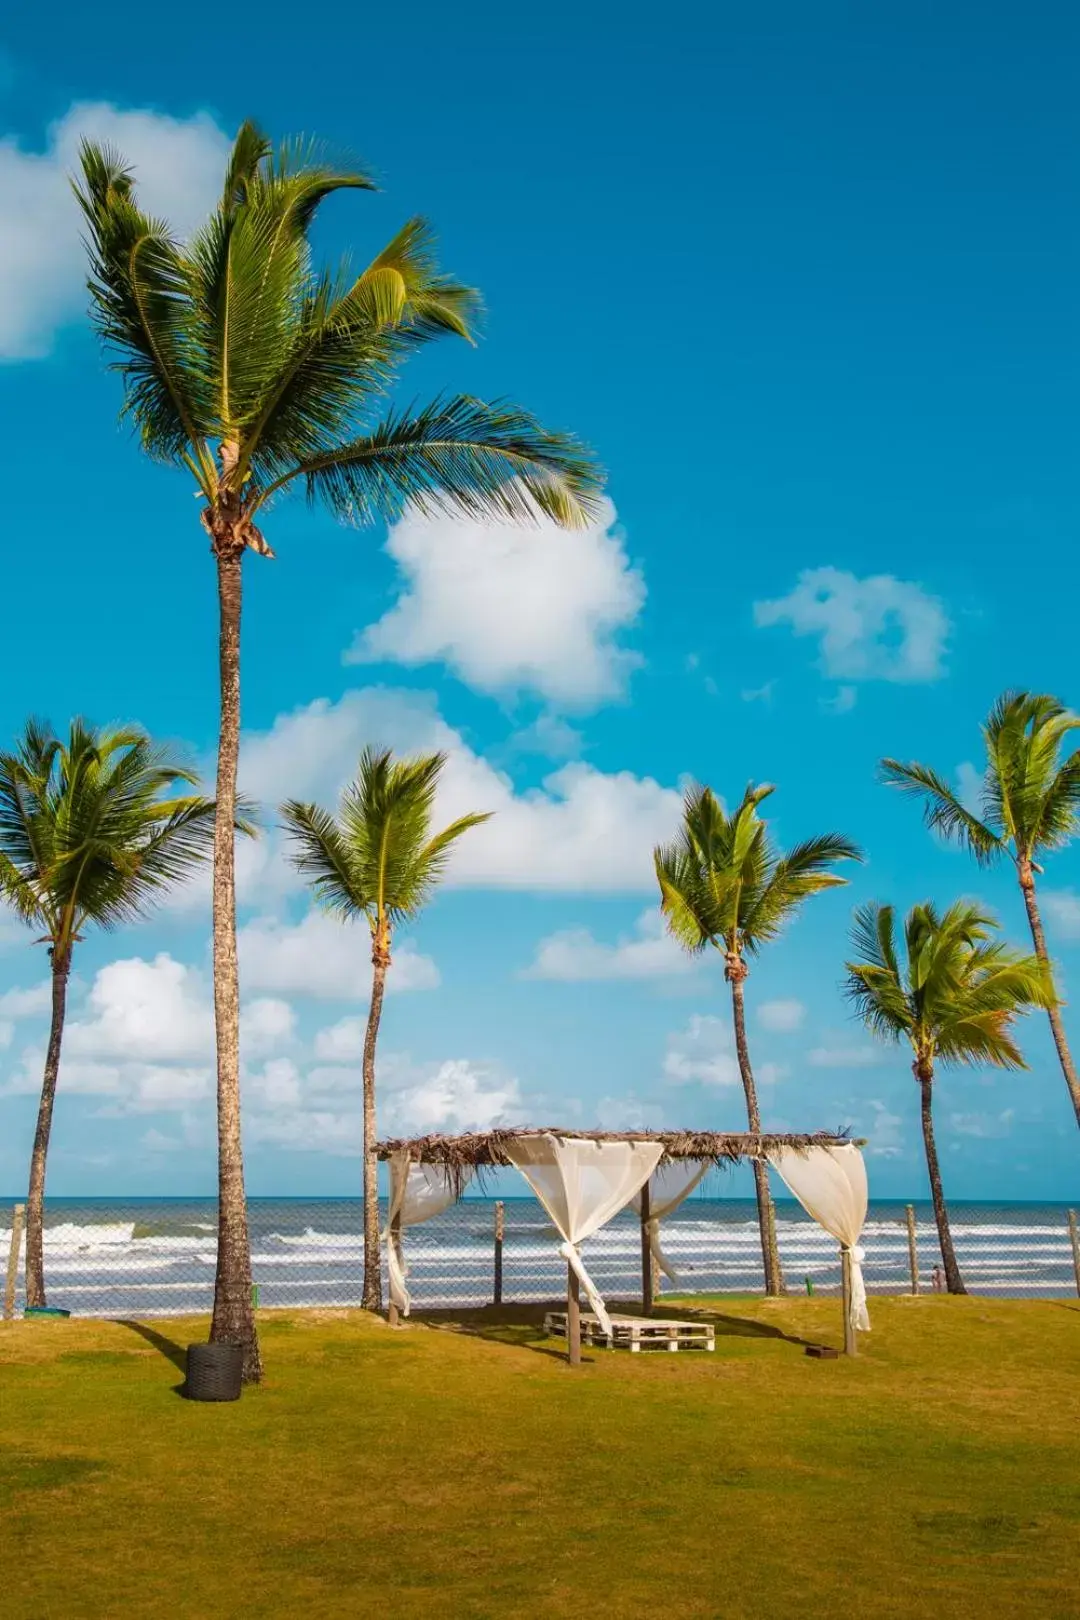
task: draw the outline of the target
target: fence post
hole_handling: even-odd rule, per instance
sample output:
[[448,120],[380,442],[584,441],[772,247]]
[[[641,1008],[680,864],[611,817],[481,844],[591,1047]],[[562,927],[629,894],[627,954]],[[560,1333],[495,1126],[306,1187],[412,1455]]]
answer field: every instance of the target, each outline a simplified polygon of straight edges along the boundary
[[919,1295],[919,1274],[914,1207],[910,1203],[906,1207],[906,1216],[911,1284],[911,1291],[913,1295]]
[[25,1208],[24,1204],[16,1204],[13,1209],[11,1237],[7,1264],[6,1279],[3,1306],[3,1320],[10,1320],[14,1314],[17,1273]]
[[504,1205],[502,1201],[497,1201],[495,1205],[493,1304],[501,1305],[503,1297],[503,1256],[504,1234]]
[[1077,1292],[1080,1296],[1080,1234],[1078,1234],[1077,1215],[1075,1209],[1069,1209],[1068,1214],[1068,1221]]

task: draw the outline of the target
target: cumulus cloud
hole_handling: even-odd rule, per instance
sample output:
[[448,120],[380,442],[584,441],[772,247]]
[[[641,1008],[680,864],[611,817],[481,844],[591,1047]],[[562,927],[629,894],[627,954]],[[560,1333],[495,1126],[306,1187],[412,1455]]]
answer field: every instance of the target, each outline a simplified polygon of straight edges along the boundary
[[530,978],[565,981],[656,979],[693,973],[700,964],[675,943],[665,929],[659,911],[649,909],[638,920],[634,936],[610,944],[596,940],[587,929],[574,929],[557,932],[541,941],[537,948],[535,959],[523,976]]
[[528,691],[563,706],[586,707],[621,693],[638,656],[619,645],[617,635],[636,620],[646,596],[642,575],[628,562],[611,503],[605,500],[600,518],[584,530],[565,530],[543,516],[533,524],[475,520],[451,514],[410,513],[391,528],[386,548],[404,577],[396,604],[377,622],[360,633],[344,657],[351,664],[387,660],[413,666],[437,661],[445,664],[467,684],[487,693]]
[[757,1008],[756,1017],[761,1026],[767,1030],[780,1033],[792,1032],[800,1028],[804,1022],[806,1011],[805,1005],[796,999],[779,999],[763,1003]]
[[[683,807],[680,791],[628,772],[604,773],[583,762],[569,762],[548,775],[539,788],[518,792],[510,776],[473,751],[461,735],[442,719],[431,697],[393,689],[371,688],[348,692],[335,704],[323,698],[278,718],[267,732],[246,734],[242,746],[240,776],[245,793],[271,807],[289,795],[334,804],[343,785],[353,776],[363,745],[389,746],[402,753],[443,750],[448,756],[435,814],[441,823],[471,811],[495,812],[492,820],[464,837],[454,848],[446,878],[450,885],[530,890],[648,892],[655,883],[650,850],[676,827]],[[286,861],[278,835],[270,831],[259,840],[257,853],[242,839],[237,850],[251,863],[238,874],[241,896],[247,900],[284,895],[300,883]],[[191,892],[179,903],[191,905]]]
[[857,1046],[843,1045],[819,1045],[808,1051],[806,1060],[809,1066],[817,1068],[860,1068],[875,1065],[880,1059],[880,1051],[872,1045],[866,1044]]
[[832,567],[804,570],[787,597],[754,603],[755,623],[760,627],[788,624],[796,636],[813,636],[819,640],[820,668],[829,678],[847,682],[874,679],[896,682],[923,682],[937,680],[944,672],[943,660],[950,624],[942,602],[917,584],[886,575],[860,577]]
[[69,1023],[65,1033],[64,1054],[81,1059],[176,1061],[207,1056],[213,1049],[211,1007],[204,983],[196,971],[162,952],[151,961],[135,958],[115,961],[98,971],[89,993],[83,1015]]
[[874,1157],[894,1158],[902,1156],[903,1148],[902,1121],[900,1116],[890,1111],[884,1102],[872,1099],[870,1106],[873,1112],[873,1120],[868,1136],[868,1151]]
[[[726,1022],[713,1016],[694,1015],[685,1029],[669,1036],[663,1066],[664,1079],[671,1085],[698,1084],[714,1088],[741,1087],[741,1078],[730,1029]],[[755,1080],[767,1086],[782,1078],[786,1071],[774,1063],[754,1063]]]
[[[258,917],[240,929],[238,939],[242,978],[246,988],[333,999],[368,1001],[371,981],[371,940],[365,924],[347,924],[313,908],[295,925],[271,916]],[[406,941],[395,947],[387,984],[387,993],[433,988],[440,982],[436,964]]]
[[140,200],[151,214],[167,217],[181,236],[189,232],[213,206],[219,194],[230,142],[206,112],[180,120],[149,110],[123,109],[104,102],[75,104],[48,131],[43,151],[28,150],[12,137],[0,140],[0,360],[18,360],[47,353],[56,328],[83,312],[86,303],[84,252],[80,242],[79,214],[68,181],[77,166],[80,139],[90,138],[116,147],[135,170]]
[[42,1014],[51,1010],[51,984],[48,979],[35,986],[27,988],[12,988],[0,995],[0,1018],[12,1020],[17,1020]]

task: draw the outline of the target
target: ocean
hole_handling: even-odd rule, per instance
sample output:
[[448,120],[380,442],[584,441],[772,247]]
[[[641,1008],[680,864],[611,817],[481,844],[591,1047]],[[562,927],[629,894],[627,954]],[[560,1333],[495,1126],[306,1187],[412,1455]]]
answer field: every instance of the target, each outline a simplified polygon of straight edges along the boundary
[[[50,1199],[46,1216],[45,1259],[49,1302],[79,1315],[148,1317],[209,1310],[215,1267],[215,1202],[208,1199]],[[256,1198],[249,1201],[253,1273],[260,1307],[351,1306],[360,1300],[362,1252],[360,1199]],[[1076,1288],[1065,1205],[956,1203],[949,1208],[961,1271],[971,1292],[1001,1297],[1074,1296]],[[762,1288],[761,1259],[753,1201],[693,1195],[661,1225],[662,1247],[679,1273],[681,1293],[754,1292]],[[406,1231],[405,1246],[414,1309],[483,1305],[492,1299],[495,1203],[492,1199],[466,1198],[436,1219]],[[539,1204],[527,1197],[506,1200],[502,1298],[509,1303],[559,1298],[565,1287],[565,1267],[557,1253],[557,1235]],[[777,1201],[778,1239],[788,1287],[826,1293],[839,1291],[838,1247],[793,1201]],[[902,1293],[911,1289],[904,1204],[872,1202],[863,1238],[868,1293]],[[614,1300],[635,1298],[640,1292],[640,1239],[637,1218],[625,1212],[583,1245],[584,1260],[602,1293]],[[939,1255],[931,1207],[915,1204],[921,1285],[928,1290]],[[10,1249],[10,1213],[0,1215],[0,1269]]]

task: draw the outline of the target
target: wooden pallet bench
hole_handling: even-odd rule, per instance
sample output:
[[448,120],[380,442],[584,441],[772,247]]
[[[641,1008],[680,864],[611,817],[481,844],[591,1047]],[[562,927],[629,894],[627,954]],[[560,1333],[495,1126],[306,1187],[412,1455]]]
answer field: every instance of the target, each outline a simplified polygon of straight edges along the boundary
[[[628,1348],[633,1354],[645,1350],[665,1350],[676,1353],[681,1349],[699,1349],[715,1351],[715,1331],[712,1324],[650,1318],[615,1316],[610,1317],[613,1333],[610,1339],[603,1331],[595,1314],[582,1312],[580,1319],[582,1344],[612,1348]],[[553,1336],[566,1338],[567,1332],[567,1316],[565,1311],[546,1313],[544,1320],[545,1331]]]

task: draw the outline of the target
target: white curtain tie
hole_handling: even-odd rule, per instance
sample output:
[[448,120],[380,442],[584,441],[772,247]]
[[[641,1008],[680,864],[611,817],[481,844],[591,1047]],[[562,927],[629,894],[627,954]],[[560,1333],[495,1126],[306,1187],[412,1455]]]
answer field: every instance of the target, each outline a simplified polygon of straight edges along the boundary
[[842,1252],[849,1253],[851,1263],[850,1267],[851,1293],[849,1315],[852,1327],[860,1331],[870,1331],[870,1325],[865,1284],[862,1268],[862,1264],[866,1257],[865,1250],[859,1245],[850,1246],[841,1245]]
[[672,1264],[662,1249],[659,1238],[660,1221],[658,1217],[652,1217],[647,1222],[647,1235],[650,1251],[659,1268],[674,1285],[678,1286],[680,1279]]
[[576,1247],[568,1241],[564,1241],[559,1248],[559,1252],[574,1272],[585,1292],[592,1309],[605,1335],[611,1338],[613,1334],[612,1325],[603,1300],[587,1272]]

